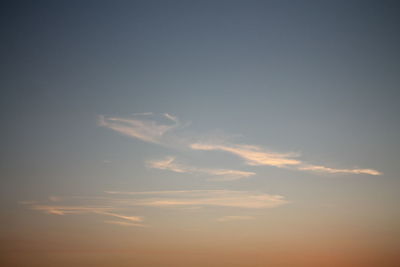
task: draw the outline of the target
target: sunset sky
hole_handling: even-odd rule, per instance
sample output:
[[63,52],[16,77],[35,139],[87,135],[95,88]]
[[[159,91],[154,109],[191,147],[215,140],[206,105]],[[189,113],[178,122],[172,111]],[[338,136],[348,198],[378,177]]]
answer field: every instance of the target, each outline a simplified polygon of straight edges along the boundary
[[396,267],[400,261],[400,118],[400,15],[400,6],[397,1],[123,1],[2,1],[0,5],[1,134],[0,189],[0,266],[75,266],[200,267],[291,266]]

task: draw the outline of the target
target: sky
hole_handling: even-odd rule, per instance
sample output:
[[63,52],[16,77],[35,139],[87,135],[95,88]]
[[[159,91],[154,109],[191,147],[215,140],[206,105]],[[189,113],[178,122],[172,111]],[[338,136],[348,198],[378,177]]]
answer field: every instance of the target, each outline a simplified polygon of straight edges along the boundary
[[2,1],[0,5],[0,90],[0,116],[2,125],[0,135],[0,262],[2,266],[109,266],[170,267],[189,266],[353,266],[357,267],[398,266],[400,250],[400,210],[399,113],[400,7],[397,1],[41,1]]

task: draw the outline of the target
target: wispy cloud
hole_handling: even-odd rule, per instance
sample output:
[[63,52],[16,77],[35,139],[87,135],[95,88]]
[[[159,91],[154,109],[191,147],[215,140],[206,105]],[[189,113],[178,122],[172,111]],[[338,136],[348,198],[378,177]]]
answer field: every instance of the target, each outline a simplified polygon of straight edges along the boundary
[[284,154],[267,152],[263,151],[261,147],[246,145],[218,145],[208,144],[194,143],[189,146],[195,150],[218,150],[228,152],[236,155],[246,160],[247,164],[255,166],[258,165],[266,165],[278,167],[283,167],[291,165],[297,165],[301,163],[299,160],[293,158],[296,154],[292,153],[288,153]]
[[41,211],[48,214],[59,215],[64,216],[62,215],[81,214],[95,214],[113,217],[129,221],[132,226],[134,222],[135,223],[143,221],[143,217],[139,216],[131,216],[123,215],[112,212],[113,208],[109,206],[98,205],[96,206],[74,205],[73,206],[61,205],[48,205],[44,204],[40,205],[35,203],[30,205],[31,209]]
[[[30,209],[53,215],[63,216],[85,214],[90,214],[115,218],[112,220],[103,220],[107,223],[124,226],[134,226],[145,227],[149,226],[141,223],[145,220],[142,216],[125,215],[137,209],[142,210],[148,208],[155,209],[174,209],[183,212],[191,212],[204,209],[218,207],[222,208],[255,209],[273,208],[289,203],[284,197],[279,195],[272,195],[258,192],[225,190],[168,190],[164,191],[143,191],[135,192],[105,191],[106,196],[66,197],[57,197],[57,206],[50,199],[43,203],[32,201],[20,203],[29,207]],[[238,220],[250,219],[250,217],[242,216],[227,216],[219,219],[219,221]],[[72,206],[71,202],[75,202]]]
[[219,218],[216,220],[220,222],[237,221],[250,220],[255,220],[255,217],[251,216],[224,216]]
[[130,216],[122,215],[114,213],[108,212],[101,212],[98,214],[101,214],[115,217],[126,220],[134,222],[139,222],[143,221],[143,217],[139,216]]
[[[235,155],[243,159],[248,165],[255,166],[259,166],[263,165],[281,168],[286,168],[303,171],[309,171],[332,174],[357,174],[382,175],[382,172],[373,169],[369,169],[356,168],[352,169],[346,168],[334,168],[321,165],[315,165],[299,159],[299,153],[281,153],[268,151],[259,146],[238,144],[231,142],[226,142],[220,138],[217,142],[195,136],[191,136],[177,137],[175,130],[181,126],[181,124],[178,118],[167,113],[161,114],[161,117],[170,123],[162,123],[158,120],[152,119],[155,115],[151,113],[144,113],[140,114],[135,114],[130,118],[111,117],[99,116],[99,126],[106,127],[125,135],[145,141],[161,145],[174,147],[181,146],[195,150],[224,151]],[[221,169],[217,170],[196,168],[176,163],[172,157],[165,160],[151,163],[153,168],[166,169],[171,171],[185,173],[189,172],[196,173],[203,173],[226,178],[226,180],[232,180],[244,178],[252,176],[255,173]]]
[[147,161],[147,165],[148,167],[157,169],[173,171],[174,172],[181,173],[204,174],[215,178],[211,180],[226,181],[231,180],[235,180],[247,178],[256,174],[253,172],[242,171],[229,169],[216,169],[200,168],[188,165],[183,164],[176,161],[175,157],[169,156],[164,159],[160,160]]
[[128,195],[136,196],[130,200],[131,205],[139,206],[160,207],[194,206],[199,207],[217,206],[224,207],[249,208],[249,209],[260,208],[273,208],[288,203],[283,196],[244,191],[220,190],[183,190],[181,191],[165,191],[143,192],[107,192],[111,194]]
[[163,144],[166,133],[171,130],[178,127],[180,125],[179,120],[175,117],[171,115],[166,113],[161,115],[171,123],[167,124],[163,124],[156,121],[147,118],[153,115],[150,113],[142,113],[140,114],[135,114],[128,118],[113,117],[99,116],[98,122],[99,126],[102,126],[113,130],[127,136],[136,138],[147,142],[159,144]]
[[97,206],[73,206],[53,205],[33,205],[30,207],[34,210],[38,210],[49,214],[60,215],[75,214],[94,213],[98,213],[96,214],[107,212],[113,209],[109,208],[111,207]]
[[182,173],[188,173],[193,172],[192,168],[188,166],[183,165],[176,162],[175,161],[175,157],[169,156],[162,160],[156,160],[148,161],[146,162],[148,167],[157,169],[173,171],[173,172]]
[[335,173],[352,174],[361,174],[378,175],[382,175],[382,173],[376,170],[370,169],[339,169],[331,168],[323,166],[315,165],[308,165],[300,167],[299,166],[299,170],[312,171],[328,173],[335,174]]
[[382,173],[373,169],[340,169],[317,165],[309,164],[296,158],[300,156],[296,153],[282,153],[266,152],[260,147],[247,145],[229,144],[216,144],[198,143],[194,143],[189,146],[195,150],[215,150],[224,151],[236,155],[245,160],[248,165],[254,165],[252,166],[261,165],[272,166],[282,168],[287,168],[305,171],[312,171],[333,174],[359,174],[378,175],[382,175]]
[[257,173],[251,172],[243,171],[227,169],[201,169],[200,171],[207,174],[214,176],[216,177],[210,180],[221,181],[226,181],[237,180],[241,179],[248,178],[256,174]]

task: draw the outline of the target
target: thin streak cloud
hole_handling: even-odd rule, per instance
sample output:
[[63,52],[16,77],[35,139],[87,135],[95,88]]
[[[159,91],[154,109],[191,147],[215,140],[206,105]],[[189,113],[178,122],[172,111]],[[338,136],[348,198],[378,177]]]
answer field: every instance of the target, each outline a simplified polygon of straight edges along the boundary
[[248,165],[254,165],[252,166],[262,165],[266,165],[278,167],[283,167],[291,165],[297,165],[301,163],[300,161],[292,158],[294,154],[292,153],[285,154],[273,153],[269,153],[264,151],[259,147],[255,146],[243,145],[215,145],[207,144],[195,143],[190,145],[191,148],[195,150],[216,150],[225,151],[236,155],[244,159]]
[[[159,208],[176,209],[182,212],[191,212],[205,208],[220,207],[224,207],[246,209],[255,209],[274,208],[289,203],[282,195],[272,195],[258,192],[225,190],[169,190],[164,191],[125,192],[115,191],[107,191],[104,197],[93,196],[79,197],[74,196],[68,197],[57,197],[57,205],[45,203],[31,202],[20,202],[34,210],[49,214],[64,216],[68,215],[89,214],[112,217],[120,220],[107,220],[106,222],[118,225],[131,226],[148,226],[141,224],[145,219],[141,216],[134,216],[121,214],[121,211],[128,212],[134,210],[138,207],[145,208]],[[70,203],[71,201],[77,203],[73,205],[64,203]]]
[[31,209],[36,210],[38,210],[49,214],[60,215],[75,214],[94,213],[98,213],[96,214],[107,212],[113,209],[111,207],[97,206],[68,206],[56,205],[58,206],[50,205],[32,205]]
[[146,197],[137,197],[130,200],[131,205],[138,206],[161,207],[159,208],[168,207],[186,206],[207,207],[214,206],[244,208],[252,209],[265,208],[272,208],[289,203],[283,196],[277,195],[272,195],[261,193],[243,191],[221,190],[186,190],[182,191],[170,191],[162,192],[164,191],[144,192],[112,192],[112,194],[124,194],[138,196],[144,195]]
[[164,142],[165,134],[173,129],[178,127],[180,124],[177,118],[173,116],[166,113],[162,116],[173,123],[168,124],[163,124],[159,123],[154,120],[144,119],[142,117],[146,118],[152,115],[147,113],[145,114],[135,114],[130,118],[109,117],[103,116],[99,116],[98,125],[104,127],[111,129],[124,135],[142,140],[142,141],[159,144],[163,144]]
[[169,156],[162,160],[158,160],[148,161],[147,164],[148,167],[158,169],[164,170],[168,170],[174,172],[180,173],[203,174],[215,177],[211,180],[225,181],[236,180],[251,177],[257,173],[251,172],[243,171],[228,169],[215,169],[199,168],[191,166],[176,162],[176,158]]
[[132,222],[142,222],[144,219],[140,216],[131,216],[123,215],[112,212],[113,208],[108,206],[88,206],[80,205],[70,206],[66,206],[58,205],[60,206],[48,205],[31,205],[31,209],[41,211],[48,214],[59,215],[82,214],[96,214],[108,216],[117,218]]
[[218,150],[228,152],[238,156],[246,161],[247,164],[255,166],[262,165],[284,168],[294,169],[304,171],[310,171],[333,174],[359,174],[378,175],[382,175],[382,173],[373,169],[339,169],[316,165],[308,164],[300,160],[293,158],[299,156],[295,153],[277,153],[265,152],[262,148],[255,146],[231,144],[232,145],[220,145],[210,144],[194,143],[189,146],[195,150]]
[[101,214],[111,216],[122,219],[134,222],[139,222],[143,221],[143,217],[137,216],[130,216],[122,215],[114,213],[108,212],[101,212],[98,214]]
[[[267,151],[260,146],[220,142],[194,141],[189,140],[198,140],[203,139],[192,136],[177,137],[175,130],[181,126],[181,124],[178,118],[167,113],[162,114],[161,117],[170,122],[169,124],[162,123],[149,119],[154,114],[150,113],[143,114],[134,114],[133,117],[128,119],[124,118],[99,116],[99,125],[113,130],[122,134],[148,142],[170,147],[177,148],[182,146],[193,150],[218,151],[228,152],[241,158],[250,166],[270,166],[295,170],[316,172],[332,174],[355,174],[382,175],[382,172],[368,168],[363,169],[333,168],[321,165],[314,165],[299,159],[298,153],[280,153]],[[252,176],[255,173],[220,169],[219,170],[205,169],[197,169],[189,166],[179,165],[172,158],[168,158],[164,161],[150,163],[150,167],[162,169],[183,173],[206,173],[221,177],[221,180],[235,180]]]
[[299,170],[312,171],[330,173],[334,174],[336,173],[341,174],[339,173],[350,174],[361,174],[378,175],[382,175],[382,173],[376,170],[370,169],[338,169],[315,165],[307,165],[309,166],[304,166],[299,168]]

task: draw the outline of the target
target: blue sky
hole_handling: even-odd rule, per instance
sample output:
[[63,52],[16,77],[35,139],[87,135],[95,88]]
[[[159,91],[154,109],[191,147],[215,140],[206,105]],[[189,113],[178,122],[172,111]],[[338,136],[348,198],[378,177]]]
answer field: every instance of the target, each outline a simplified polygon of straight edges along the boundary
[[[78,236],[86,231],[100,242],[80,249],[110,250],[118,238],[111,233],[118,230],[126,237],[133,235],[165,263],[179,266],[177,259],[181,246],[194,252],[198,246],[207,247],[218,232],[221,252],[231,253],[235,244],[245,243],[262,251],[281,246],[287,255],[308,255],[317,244],[333,263],[344,258],[343,266],[361,266],[379,261],[385,251],[389,251],[388,262],[398,249],[398,235],[399,141],[399,65],[398,4],[394,1],[39,1],[15,1],[1,3],[1,116],[3,128],[1,141],[1,210],[5,225],[1,230],[3,253],[10,255],[9,251],[28,253],[33,249],[30,244],[42,244],[45,252],[49,242],[59,242],[55,249],[60,251],[81,241]],[[269,260],[260,256],[259,262],[267,264],[284,264],[283,256]],[[157,251],[173,246],[172,258],[164,259]],[[139,245],[125,238],[121,250]],[[173,232],[180,236],[175,243],[164,242],[165,235],[174,240]],[[212,261],[218,266],[228,266],[223,257]],[[137,264],[152,266],[147,258],[139,258]],[[360,241],[345,242],[347,236],[358,236]],[[302,257],[299,267],[313,265]],[[310,234],[310,241],[299,241],[302,234]],[[353,252],[353,256],[343,255],[342,246]],[[46,236],[46,244],[39,242],[41,234]],[[111,261],[120,262],[121,258],[110,256]],[[322,259],[316,259],[316,267],[324,263]],[[59,236],[59,231],[76,237]],[[40,256],[30,260],[41,262]]]

